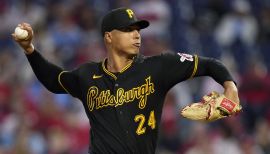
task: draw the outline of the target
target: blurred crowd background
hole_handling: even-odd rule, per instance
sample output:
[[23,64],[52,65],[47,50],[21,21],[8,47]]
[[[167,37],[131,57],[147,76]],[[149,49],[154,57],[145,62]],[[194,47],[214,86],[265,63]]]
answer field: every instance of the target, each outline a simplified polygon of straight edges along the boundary
[[12,39],[11,34],[18,23],[27,22],[31,24],[35,32],[34,43],[36,48],[50,61],[69,70],[87,61],[101,61],[106,55],[99,27],[100,19],[107,11],[117,7],[126,6],[131,7],[136,13],[137,17],[149,20],[152,25],[147,29],[141,31],[143,44],[141,50],[142,54],[149,55],[159,54],[163,52],[183,52],[216,58],[221,60],[226,65],[233,75],[238,85],[243,112],[236,116],[210,123],[191,122],[179,116],[179,110],[185,105],[194,101],[199,101],[202,96],[213,90],[223,92],[223,88],[210,77],[203,77],[183,82],[177,85],[168,93],[163,112],[160,138],[157,153],[164,154],[270,154],[270,71],[270,0],[264,0],[129,0],[0,0],[0,142],[0,154],[86,154],[89,142],[89,123],[81,103],[68,95],[55,95],[46,90],[38,81],[34,75],[22,51]]

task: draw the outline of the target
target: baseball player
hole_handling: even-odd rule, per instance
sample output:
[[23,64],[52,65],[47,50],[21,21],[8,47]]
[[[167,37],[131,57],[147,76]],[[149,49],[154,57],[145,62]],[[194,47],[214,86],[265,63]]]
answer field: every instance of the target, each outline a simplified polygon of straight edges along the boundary
[[66,71],[59,67],[45,60],[32,43],[33,37],[33,31],[30,25],[26,23],[19,24],[20,27],[28,31],[29,35],[27,39],[18,39],[15,34],[12,34],[15,41],[23,48],[27,58],[35,74],[40,82],[50,91],[57,94],[64,93],[69,94],[77,98],[82,102],[91,126],[91,150],[89,147],[89,153],[109,154],[110,153],[129,153],[146,154],[155,153],[163,105],[166,94],[172,87],[178,83],[194,77],[203,76],[209,76],[224,87],[224,95],[232,101],[239,103],[238,93],[237,88],[230,74],[221,62],[215,59],[181,53],[169,53],[147,57],[144,56],[139,53],[141,42],[140,30],[149,26],[149,22],[145,20],[138,20],[132,10],[128,8],[119,8],[111,11],[102,18],[101,31],[107,51],[107,58],[99,62],[88,62],[71,71]]

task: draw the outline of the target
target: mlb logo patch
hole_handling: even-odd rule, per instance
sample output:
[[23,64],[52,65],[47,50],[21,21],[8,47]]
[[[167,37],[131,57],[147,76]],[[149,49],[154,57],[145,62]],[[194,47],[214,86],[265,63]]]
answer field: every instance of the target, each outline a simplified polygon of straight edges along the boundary
[[180,61],[183,62],[186,60],[191,61],[193,61],[193,56],[189,54],[183,53],[177,53],[180,57]]

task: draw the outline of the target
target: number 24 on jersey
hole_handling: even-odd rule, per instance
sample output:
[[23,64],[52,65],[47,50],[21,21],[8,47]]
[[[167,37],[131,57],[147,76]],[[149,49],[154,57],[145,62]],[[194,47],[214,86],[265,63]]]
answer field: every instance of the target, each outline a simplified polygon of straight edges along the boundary
[[[136,132],[139,135],[144,134],[146,132],[146,128],[148,127],[144,126],[145,124],[146,119],[144,115],[142,114],[138,114],[140,115],[136,115],[134,119],[135,122],[139,122]],[[155,129],[156,125],[156,123],[154,111],[151,111],[147,122],[147,125],[150,126],[151,129]]]

